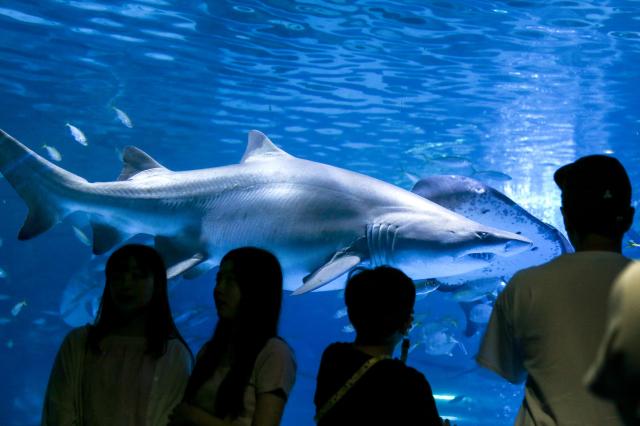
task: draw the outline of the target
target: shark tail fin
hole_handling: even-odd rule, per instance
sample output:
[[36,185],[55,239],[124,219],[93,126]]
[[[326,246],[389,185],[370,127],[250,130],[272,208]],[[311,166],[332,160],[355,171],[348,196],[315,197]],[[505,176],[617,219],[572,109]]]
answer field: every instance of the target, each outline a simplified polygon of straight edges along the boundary
[[70,188],[87,182],[83,179],[51,163],[25,146],[5,132],[0,129],[0,172],[12,186],[29,207],[29,213],[17,237],[21,240],[30,239],[46,231],[58,223],[72,211],[61,202],[65,192],[69,192]]

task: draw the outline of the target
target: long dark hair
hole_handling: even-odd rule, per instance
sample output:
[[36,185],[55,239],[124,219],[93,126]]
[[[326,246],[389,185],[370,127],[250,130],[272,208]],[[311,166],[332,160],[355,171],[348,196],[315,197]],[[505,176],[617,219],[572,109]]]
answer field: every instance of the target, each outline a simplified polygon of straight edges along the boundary
[[100,343],[103,338],[111,332],[117,323],[117,311],[111,296],[110,289],[114,274],[126,265],[129,259],[134,259],[141,270],[153,276],[154,285],[153,294],[148,307],[149,311],[145,331],[147,343],[146,353],[157,359],[161,357],[167,350],[167,341],[174,338],[180,340],[189,351],[189,347],[179,332],[173,320],[168,300],[166,268],[164,262],[158,252],[151,247],[139,244],[128,244],[114,251],[109,258],[106,264],[105,274],[106,280],[95,323],[89,327],[87,345],[95,353],[101,353]]
[[221,418],[229,417],[237,418],[244,408],[243,399],[245,389],[250,379],[257,356],[269,339],[277,336],[277,332],[282,300],[282,274],[281,267],[276,257],[268,251],[253,247],[243,247],[231,251],[224,256],[220,263],[231,262],[233,272],[241,293],[237,317],[231,322],[220,317],[211,339],[205,344],[192,373],[185,392],[185,400],[189,401],[194,397],[197,391],[212,375],[220,363],[224,348],[231,347],[232,357],[230,370],[219,387],[213,409],[214,414]]

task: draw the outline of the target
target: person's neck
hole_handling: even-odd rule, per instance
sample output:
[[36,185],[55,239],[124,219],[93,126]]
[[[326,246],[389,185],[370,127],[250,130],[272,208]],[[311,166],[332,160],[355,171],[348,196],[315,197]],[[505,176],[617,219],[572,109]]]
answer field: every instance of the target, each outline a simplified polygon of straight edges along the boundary
[[621,253],[622,251],[622,242],[619,240],[614,240],[598,234],[587,234],[573,239],[572,242],[576,252],[593,251],[607,251]]
[[122,319],[112,330],[111,334],[120,336],[135,337],[144,337],[146,334],[146,328],[148,312],[146,309],[124,316]]
[[385,344],[375,345],[362,344],[356,340],[353,344],[354,348],[371,356],[376,357],[386,356],[391,357],[397,344],[390,342]]

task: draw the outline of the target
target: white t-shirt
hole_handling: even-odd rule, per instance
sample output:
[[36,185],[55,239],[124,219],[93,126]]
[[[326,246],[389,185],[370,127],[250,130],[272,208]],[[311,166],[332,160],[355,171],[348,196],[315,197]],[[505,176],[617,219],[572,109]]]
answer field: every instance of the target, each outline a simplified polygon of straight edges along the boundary
[[[280,390],[288,397],[294,384],[297,368],[292,350],[284,341],[278,338],[270,338],[256,358],[252,373],[244,394],[244,409],[240,416],[232,421],[233,426],[251,426],[256,403],[256,396],[261,393],[265,393]],[[230,365],[220,365],[209,379],[199,388],[194,397],[194,404],[213,415],[218,388],[229,371]]]
[[586,376],[585,381],[594,392],[603,397],[613,399],[636,396],[640,394],[640,262],[633,262],[619,276],[615,283],[610,295],[607,328],[598,351],[598,355]]
[[583,377],[594,358],[605,329],[608,294],[615,278],[630,260],[614,252],[588,251],[563,255],[544,265],[524,270],[516,274],[497,300],[477,357],[478,364],[496,372],[514,384],[526,380],[525,398],[515,421],[516,425],[550,426],[554,425],[613,426],[622,424],[613,405],[591,395],[583,384]]
[[51,372],[43,409],[42,426],[75,426],[80,425],[103,426],[163,426],[167,424],[169,415],[182,398],[191,370],[191,355],[183,343],[176,339],[169,340],[165,354],[157,360],[145,354],[146,340],[142,337],[109,336],[101,341],[102,355],[96,355],[86,347],[88,326],[71,330],[62,343]]

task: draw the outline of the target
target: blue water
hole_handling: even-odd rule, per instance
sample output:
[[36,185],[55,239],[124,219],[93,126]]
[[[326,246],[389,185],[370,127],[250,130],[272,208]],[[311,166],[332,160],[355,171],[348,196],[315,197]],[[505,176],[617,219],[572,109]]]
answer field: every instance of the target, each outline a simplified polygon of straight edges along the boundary
[[[248,129],[259,129],[290,154],[371,175],[408,189],[413,178],[438,173],[464,174],[484,179],[541,218],[561,229],[559,194],[551,178],[555,168],[587,153],[613,153],[625,163],[635,187],[640,187],[640,95],[640,1],[361,1],[339,0],[207,1],[145,0],[118,2],[4,0],[0,4],[0,127],[46,157],[45,144],[56,148],[63,159],[57,164],[91,181],[113,181],[120,171],[119,151],[126,145],[136,145],[173,170],[187,170],[236,163],[243,154]],[[71,297],[75,308],[86,311],[101,288],[100,258],[95,259],[67,221],[33,240],[20,242],[15,238],[28,209],[5,180],[0,179],[0,354],[0,425],[37,425],[50,367],[60,342],[78,316],[60,312]],[[510,425],[522,398],[522,390],[476,368],[473,359],[480,337],[464,338],[465,319],[461,309],[447,295],[436,292],[417,302],[418,328],[440,326],[459,342],[448,355],[429,355],[418,346],[408,362],[426,374],[438,396],[439,411],[462,425]],[[286,297],[280,332],[295,349],[300,371],[284,417],[284,425],[312,425],[314,380],[322,349],[333,340],[352,340],[339,291]],[[181,329],[194,351],[208,338],[216,319],[210,295],[214,276],[208,274],[194,281],[174,280],[170,298]],[[87,136],[88,147],[73,140],[66,123],[79,127]],[[113,106],[125,112],[134,124],[131,129],[118,119]],[[10,308],[24,300],[27,305],[14,317]],[[640,258],[640,248],[627,248],[625,254]]]

